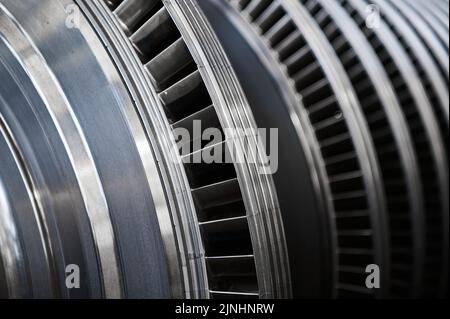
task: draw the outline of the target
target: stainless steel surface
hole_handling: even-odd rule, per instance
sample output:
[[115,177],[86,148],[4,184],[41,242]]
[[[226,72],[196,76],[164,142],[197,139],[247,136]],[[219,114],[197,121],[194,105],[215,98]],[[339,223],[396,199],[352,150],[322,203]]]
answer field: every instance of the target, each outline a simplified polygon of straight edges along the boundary
[[[53,122],[65,147],[65,152],[70,160],[90,223],[93,236],[98,252],[100,266],[103,277],[104,288],[106,297],[117,298],[121,295],[120,289],[118,264],[116,259],[114,237],[107,203],[92,156],[86,145],[87,141],[74,114],[67,97],[52,73],[48,70],[49,66],[44,62],[45,58],[37,50],[33,42],[29,40],[29,36],[17,27],[19,23],[11,18],[11,14],[6,7],[3,7],[0,16],[2,20],[2,33],[5,43],[13,53],[20,64],[27,72],[27,76],[34,85],[46,107],[49,114],[48,120]],[[51,5],[48,10],[53,11]],[[53,15],[53,19],[58,18]]]
[[[405,298],[448,296],[448,122],[448,1],[434,0],[428,4],[415,0],[0,0],[0,298]],[[208,143],[195,136],[179,144],[180,132],[196,133],[200,122],[203,129],[215,129],[219,136]],[[366,267],[374,263],[381,268],[380,289],[366,288]],[[236,155],[231,162],[190,161],[217,153],[226,158]],[[260,129],[276,129],[277,139],[262,144]],[[69,281],[74,264],[80,271],[80,286],[74,288]],[[265,164],[276,155],[276,170]],[[274,147],[276,154],[265,154]]]
[[[1,257],[4,270],[4,275],[3,279],[8,295],[12,298],[21,298],[21,286],[24,285],[23,278],[23,264],[24,260],[22,248],[20,244],[20,238],[17,227],[15,222],[11,205],[3,183],[0,180],[0,221],[1,225],[0,232]],[[2,148],[2,152],[7,152],[7,150]]]

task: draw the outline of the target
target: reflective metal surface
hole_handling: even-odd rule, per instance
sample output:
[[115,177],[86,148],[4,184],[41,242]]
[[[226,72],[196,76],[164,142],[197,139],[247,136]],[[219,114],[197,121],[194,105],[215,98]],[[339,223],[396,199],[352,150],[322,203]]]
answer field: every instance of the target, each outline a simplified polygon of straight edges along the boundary
[[[443,297],[448,295],[448,128],[449,118],[448,67],[448,1],[379,0],[0,0],[0,298],[396,298]],[[367,286],[367,266],[379,266],[381,286],[375,290]],[[267,129],[275,138],[261,144],[261,129]],[[200,138],[210,129],[217,133],[209,142]],[[207,155],[222,154],[221,161],[206,161]],[[188,133],[189,139],[180,144],[180,132]]]

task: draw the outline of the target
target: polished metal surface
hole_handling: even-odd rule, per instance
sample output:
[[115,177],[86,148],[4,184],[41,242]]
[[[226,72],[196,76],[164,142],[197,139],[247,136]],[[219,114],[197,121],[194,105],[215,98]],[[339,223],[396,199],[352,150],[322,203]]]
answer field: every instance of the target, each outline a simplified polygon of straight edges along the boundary
[[115,253],[114,238],[108,208],[103,190],[101,186],[95,165],[92,159],[92,155],[86,147],[87,142],[77,120],[74,115],[67,98],[63,93],[62,89],[52,73],[48,71],[48,66],[44,61],[43,56],[35,49],[34,44],[29,42],[25,33],[17,27],[18,22],[7,18],[12,14],[4,7],[1,14],[2,24],[2,34],[8,47],[13,50],[16,58],[21,67],[27,71],[27,75],[38,91],[41,99],[49,113],[48,120],[53,122],[65,147],[65,152],[70,160],[91,225],[91,229],[98,252],[101,271],[103,275],[104,288],[106,297],[120,297],[119,271]]
[[[24,283],[22,282],[23,270],[23,263],[24,261],[22,248],[20,244],[20,239],[17,227],[15,222],[11,205],[3,183],[0,180],[0,219],[2,227],[0,229],[0,244],[2,248],[1,252],[2,256],[1,257],[4,271],[3,284],[8,296],[12,298],[21,298],[21,293],[20,288]],[[5,145],[2,143],[2,152],[6,154],[11,150],[4,149]]]
[[[448,61],[448,1],[381,0],[0,0],[0,298],[215,298],[440,298],[448,295],[449,206],[448,201],[448,130],[449,120]],[[380,269],[378,289],[367,285],[367,269],[375,265]]]
[[[57,273],[52,275],[53,296],[69,296],[69,291],[65,286],[65,269],[67,264],[76,264],[89,276],[84,276],[86,291],[72,290],[76,293],[117,298],[124,296],[169,296],[165,255],[160,230],[156,222],[155,206],[146,176],[151,173],[148,163],[152,157],[141,158],[151,153],[145,134],[136,113],[126,113],[126,109],[135,107],[127,91],[101,43],[85,19],[80,29],[67,29],[65,6],[73,2],[2,2],[2,65],[10,71],[1,74],[8,86],[2,84],[2,96],[21,90],[24,102],[22,111],[18,106],[5,105],[2,111],[24,156],[34,184],[34,197],[42,208],[40,221],[50,234],[45,235],[51,254],[48,258]],[[32,6],[36,15],[34,19],[24,16],[24,8]],[[33,130],[33,120],[43,132]],[[149,266],[154,270],[150,275],[145,274]],[[75,88],[67,93],[66,86]],[[86,77],[86,71],[95,76]],[[154,272],[156,266],[162,272]],[[16,93],[13,98],[21,97]],[[158,211],[164,214],[164,208]]]

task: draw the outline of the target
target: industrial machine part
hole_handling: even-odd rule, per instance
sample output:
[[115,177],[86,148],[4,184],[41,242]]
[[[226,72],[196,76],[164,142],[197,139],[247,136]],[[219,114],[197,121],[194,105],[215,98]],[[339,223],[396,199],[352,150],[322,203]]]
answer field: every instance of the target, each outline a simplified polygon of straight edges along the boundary
[[436,298],[448,296],[449,207],[448,202],[448,133],[449,126],[448,0],[297,0],[0,0],[0,298]]

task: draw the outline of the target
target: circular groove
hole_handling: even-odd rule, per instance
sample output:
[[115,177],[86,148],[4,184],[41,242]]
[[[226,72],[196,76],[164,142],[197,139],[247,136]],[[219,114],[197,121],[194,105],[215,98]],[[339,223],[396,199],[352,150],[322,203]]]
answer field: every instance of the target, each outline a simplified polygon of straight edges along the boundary
[[[260,8],[260,16],[264,16],[264,11],[263,7],[262,2],[260,2],[250,1],[247,5],[247,6],[238,7],[249,20],[254,20],[255,22],[254,23],[259,26],[262,34],[264,35],[263,28],[262,28],[258,25],[260,21],[264,20],[262,18],[258,18],[258,15],[255,14],[256,10],[255,8]],[[356,183],[357,179],[355,180],[353,176],[362,176],[362,174],[360,173],[353,173],[347,172],[343,173],[339,172],[336,172],[334,177],[331,174],[329,178],[332,183],[331,186],[336,185],[335,187],[341,183],[341,185],[345,185],[346,181],[347,178],[348,180],[347,184],[348,183],[352,183],[352,181],[354,181],[353,183]],[[326,147],[330,147],[327,145],[333,145],[329,143],[336,143],[336,145],[340,145],[338,144],[342,142],[338,135],[338,137],[337,138],[329,139],[324,142],[322,147],[321,148],[326,150]],[[297,80],[296,84],[297,82],[298,84],[300,78],[302,80],[304,79],[311,74],[312,74],[311,78],[315,81],[314,74],[312,71],[303,71],[305,75],[301,74],[295,79],[295,75],[294,74],[293,81]],[[316,123],[313,122],[313,127],[315,127],[315,131],[320,133],[320,131],[323,125],[323,127],[327,127],[328,126],[324,126],[327,120],[323,120]],[[340,201],[346,200],[346,197],[345,193],[343,194],[337,194],[336,193],[334,202],[338,204],[340,203]],[[358,191],[353,190],[353,192],[349,192],[350,197],[349,200],[351,200],[352,196],[356,196],[354,200],[353,201],[357,206],[358,204]],[[344,230],[346,231],[341,231],[342,236],[340,236],[340,242],[343,242],[344,239],[349,236],[347,234],[348,230]],[[344,289],[348,289],[352,290],[352,285],[345,282],[344,282],[339,285],[342,287],[344,287]],[[323,105],[322,108],[325,109],[325,108],[329,102],[326,98],[324,102],[317,102],[317,106]],[[297,50],[297,51],[300,58],[304,56],[306,51],[301,48]],[[316,69],[319,64],[319,63],[310,62],[313,69],[310,70],[312,70]],[[289,41],[289,37],[290,35],[293,39],[295,35],[290,34],[286,32],[285,36],[288,40],[285,41]],[[343,251],[347,251],[345,249],[348,251],[351,251],[350,247],[344,248],[343,247],[339,250]],[[267,11],[271,12],[270,11],[271,6],[270,5],[269,6],[267,1],[263,3],[268,7]],[[304,98],[302,100],[304,104],[308,107],[308,100]],[[280,36],[277,40],[277,43],[281,43],[284,41],[283,40]],[[341,269],[346,269],[350,268],[345,265],[341,265]],[[266,33],[272,34],[270,29],[266,27]],[[336,113],[331,112],[331,118],[332,120]],[[284,21],[282,19],[284,15],[280,14],[279,20]],[[363,290],[365,290],[359,287],[355,287],[358,291]],[[325,50],[319,49],[315,51],[318,52],[327,51]],[[289,62],[285,64],[289,72]],[[277,25],[276,23],[272,23],[273,26],[274,24],[274,28],[275,30]],[[305,38],[310,32],[303,32],[305,34]],[[268,36],[266,43],[270,43],[270,40]],[[353,233],[358,234],[358,229],[353,231],[355,232]],[[278,54],[279,56],[283,54],[279,50]],[[296,55],[295,53],[289,52],[293,54],[291,56],[295,57]],[[345,135],[342,135],[343,138],[347,139],[349,137],[345,137]],[[351,206],[350,208],[346,208],[350,211],[352,210]],[[339,156],[339,154],[334,154],[335,157]],[[284,59],[289,61],[289,57],[288,57]],[[309,39],[313,38],[315,36],[310,36]],[[334,119],[331,123],[336,122]],[[320,78],[316,81],[320,82]],[[322,109],[318,106],[318,110]],[[293,10],[288,10],[289,13]],[[347,200],[350,204],[352,202]],[[359,231],[362,235],[364,233]],[[294,61],[293,57],[291,60]],[[361,236],[365,236],[367,235],[363,235]],[[282,22],[279,24],[284,23]],[[282,46],[282,44],[279,45]],[[273,34],[275,33],[274,31]],[[293,64],[292,62],[291,65]],[[309,85],[304,85],[307,86]],[[330,99],[329,97],[328,100]],[[337,134],[339,133],[334,133]],[[357,185],[359,184],[354,184]],[[350,195],[353,194],[355,195]],[[339,230],[338,233],[339,235]]]
[[412,7],[416,12],[422,16],[422,17],[438,36],[443,45],[445,46],[448,53],[449,47],[449,40],[448,36],[449,24],[448,17],[436,7],[435,3],[431,2],[430,5],[426,6],[424,5],[423,1],[416,1],[410,2],[405,0],[405,3]]
[[[368,2],[348,1],[338,1],[342,9],[332,3],[317,1],[301,1],[309,10],[334,47],[350,78],[366,111],[365,115],[370,127],[381,166],[388,204],[391,229],[392,260],[392,296],[421,296],[432,279],[428,278],[427,284],[422,284],[425,273],[423,261],[435,258],[420,252],[442,251],[443,246],[430,246],[429,233],[441,237],[430,219],[438,205],[442,206],[440,223],[444,225],[442,234],[447,233],[445,219],[448,214],[443,194],[446,189],[446,167],[437,161],[448,151],[439,140],[447,142],[448,126],[448,91],[435,63],[435,52],[405,26],[400,11],[387,12],[389,18],[382,12],[382,23],[388,23],[391,16],[394,24],[389,26],[396,36],[396,41],[391,37],[386,51],[384,35],[379,38],[365,26],[364,14]],[[306,21],[295,14],[292,4],[287,12],[282,12],[277,1],[231,1],[242,16],[257,28],[266,45],[276,53],[279,62],[295,84],[307,77],[320,82],[320,63],[306,59],[308,51],[299,45],[294,47],[295,41],[301,41],[301,34],[294,28],[305,28]],[[406,73],[405,64],[399,63],[398,54],[392,58],[389,51],[395,41],[400,42],[420,75],[413,77],[421,80],[421,87],[426,88],[428,99],[424,99],[424,93],[420,98],[415,91],[410,99],[405,95],[405,87],[411,87],[410,80],[402,83],[398,73]],[[322,3],[341,25],[345,28],[343,8],[347,10],[349,17],[358,24],[353,29],[343,29],[343,34],[353,34],[348,38],[352,44],[348,47],[337,27],[330,24],[329,16],[317,8],[318,2]],[[415,121],[411,107],[412,97],[421,100],[416,104],[419,108]],[[434,162],[440,173],[434,173],[425,158],[434,158]],[[330,104],[330,99],[318,104],[317,109],[323,112]],[[367,42],[354,36],[362,29],[362,36],[368,40],[365,48],[361,43]],[[441,202],[428,194],[434,193],[436,189],[440,190]],[[405,227],[409,228],[408,235],[414,247],[404,240]],[[335,132],[334,142],[338,143],[346,137]],[[438,137],[438,143],[429,138],[428,145],[424,144],[427,135]],[[423,117],[427,119],[420,132],[418,125]],[[296,17],[299,22],[295,27],[289,15]],[[354,4],[362,15],[358,15],[350,3]],[[430,271],[436,274],[441,273],[438,267]],[[426,69],[420,67],[422,63],[431,67]],[[384,108],[388,113],[383,115],[380,108]],[[399,196],[403,191],[405,196],[402,201]],[[407,178],[403,175],[399,168],[403,168]],[[435,128],[440,128],[440,134],[436,134]],[[304,65],[297,62],[304,58]],[[427,148],[429,156],[423,156]],[[445,263],[447,257],[439,257]],[[408,140],[410,146],[403,147]],[[428,221],[424,227],[425,215]],[[411,257],[405,260],[405,253]],[[426,206],[421,205],[422,197]],[[396,69],[396,64],[400,64],[400,69]],[[383,68],[388,70],[383,76]],[[368,52],[372,52],[372,61]],[[413,283],[413,290],[408,284]],[[440,185],[434,183],[440,180]]]
[[[396,33],[400,43],[402,43],[409,56],[414,63],[420,75],[421,80],[435,111],[435,118],[439,120],[440,136],[446,146],[444,150],[448,157],[448,111],[449,107],[448,96],[448,92],[437,73],[428,73],[436,67],[428,57],[426,51],[420,46],[420,42],[415,42],[413,34],[404,29],[400,29],[402,37],[400,37],[398,32],[399,28],[389,24],[394,33]],[[437,249],[443,251],[443,256],[438,258],[442,258],[443,261],[441,282],[447,277],[446,273],[448,256],[446,245],[447,241],[444,234],[448,232],[446,220],[448,215],[448,202],[445,198],[446,186],[445,181],[440,185],[444,189],[441,194],[442,206],[442,210],[441,217],[429,217],[429,220],[436,218],[435,222],[431,221],[428,227],[434,229],[442,223],[443,227],[442,232],[442,247],[430,248],[427,250],[432,250]],[[390,9],[386,1],[381,0],[376,2],[380,5],[383,11],[391,17],[391,21],[398,26],[402,19],[394,14],[395,11]],[[426,69],[419,64],[428,66]],[[430,209],[427,214],[433,214]],[[429,143],[436,143],[432,139]],[[428,230],[428,234],[435,231]],[[388,20],[384,15],[383,20]],[[410,45],[406,42],[413,43]],[[439,99],[436,95],[440,95]],[[441,173],[445,174],[445,170]],[[428,77],[426,73],[430,74]]]
[[[172,151],[176,148],[172,142],[172,138],[165,114],[161,111],[163,106],[147,108],[146,106],[158,105],[156,93],[151,91],[150,81],[143,69],[140,61],[129,42],[122,40],[127,37],[121,34],[121,27],[102,1],[86,2],[80,2],[79,5],[94,25],[100,34],[104,35],[104,44],[114,58],[131,92],[132,97],[136,104],[137,112],[141,116],[146,130],[151,133],[150,138],[152,147],[160,152],[155,154],[160,164],[161,178],[168,187],[165,191],[167,196],[173,196],[159,206],[170,204],[170,210],[177,213],[171,216],[172,220],[167,223],[163,206],[158,208],[158,212],[162,214],[162,229],[167,231],[165,240],[169,241],[166,245],[167,253],[170,263],[172,298],[205,298],[207,294],[207,286],[201,248],[198,244],[200,236],[196,220],[192,220],[194,205],[191,196],[184,190],[189,187],[186,178],[179,162],[179,155]],[[171,241],[175,235],[178,242],[172,251]],[[152,135],[157,137],[156,141],[151,139]],[[152,184],[152,189],[157,187]],[[170,234],[173,230],[174,234]]]
[[[433,176],[432,181],[440,181],[440,186],[429,186],[429,188],[424,188],[429,195],[432,189],[439,189],[442,197],[442,203],[436,203],[430,202],[430,196],[426,196],[427,202],[427,216],[434,214],[433,209],[440,211],[445,205],[444,193],[447,189],[445,177],[448,173],[445,164],[439,163],[439,158],[443,158],[444,150],[443,143],[441,142],[439,133],[436,132],[437,125],[436,120],[430,112],[432,109],[430,102],[425,96],[425,91],[419,82],[412,80],[420,78],[414,72],[412,66],[407,63],[405,57],[400,57],[403,51],[392,38],[388,42],[383,39],[391,34],[385,29],[382,22],[380,30],[383,30],[382,38],[394,61],[399,66],[400,78],[395,79],[400,81],[402,75],[407,79],[406,83],[406,87],[410,88],[411,95],[411,101],[416,100],[418,111],[425,123],[425,134],[428,134],[430,149],[433,154],[431,158],[434,158],[434,162],[439,173]],[[423,170],[430,169],[430,165],[428,161],[423,161]],[[328,11],[330,12],[334,10],[338,10],[337,5]],[[427,185],[428,181],[424,179],[424,184]],[[433,251],[429,247],[427,251]],[[410,76],[405,77],[406,74],[410,74]],[[327,4],[331,7],[331,2]],[[442,205],[437,207],[433,205]]]
[[[199,298],[230,299],[276,298],[443,298],[448,296],[449,241],[448,164],[449,121],[448,0],[147,0],[0,0],[0,98],[0,259],[0,298]],[[67,280],[69,265],[74,272],[80,270],[80,289],[70,289]],[[381,284],[378,290],[369,288],[368,279]]]
[[[114,14],[121,22],[149,75],[163,105],[169,120],[173,128],[192,128],[192,121],[199,120],[214,124],[218,128],[223,131],[214,109],[215,105],[203,81],[204,74],[199,69],[183,39],[188,35],[180,36],[179,27],[174,24],[171,10],[176,4],[159,2],[145,3],[145,9],[131,19],[129,14],[139,3],[135,1],[125,1],[121,3],[108,4],[114,9]],[[258,288],[261,278],[257,278],[255,265],[245,279],[233,268],[222,267],[218,278],[214,273],[218,263],[229,263],[235,255],[238,262],[242,254],[262,258],[253,251],[249,226],[247,220],[242,193],[240,199],[234,202],[235,207],[240,206],[240,213],[233,210],[229,213],[238,215],[238,217],[221,216],[221,219],[204,221],[200,223],[210,281],[210,288],[214,295],[234,295],[235,293],[258,294],[263,297],[271,296],[271,288]],[[233,193],[238,192],[237,174],[232,164],[209,165],[188,163],[185,166],[194,196],[198,213],[202,215],[203,219],[215,214],[211,210],[224,211],[227,200],[227,193],[223,194],[222,204],[214,206],[195,197],[200,192],[216,192],[223,184],[234,185]],[[215,145],[202,145],[198,153],[213,150],[224,153],[228,151],[227,144],[223,141]],[[211,256],[224,258],[215,258],[215,267],[210,266],[208,260]],[[184,160],[195,157],[196,152],[182,155]],[[228,233],[227,243],[218,241]],[[233,237],[242,241],[240,245],[232,241]],[[201,211],[208,207],[207,213]]]
[[437,61],[437,65],[440,69],[444,77],[449,81],[449,65],[448,52],[440,42],[438,37],[430,28],[422,18],[410,7],[405,4],[404,1],[391,1],[390,3],[398,12],[404,16],[407,21],[411,24],[415,31],[420,36],[431,52]]

